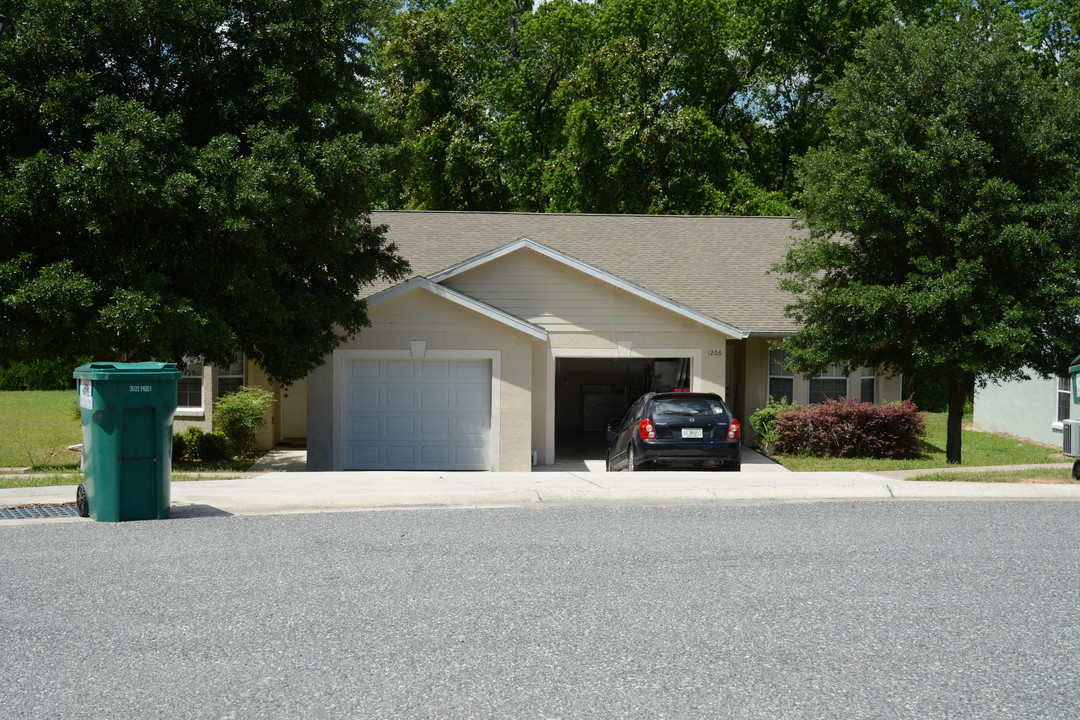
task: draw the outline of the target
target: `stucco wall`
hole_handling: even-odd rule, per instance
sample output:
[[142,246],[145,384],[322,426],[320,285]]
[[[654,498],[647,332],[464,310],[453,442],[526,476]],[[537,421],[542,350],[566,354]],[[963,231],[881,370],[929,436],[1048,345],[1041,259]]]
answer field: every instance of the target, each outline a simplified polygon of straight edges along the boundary
[[[413,342],[425,342],[424,352],[453,351],[474,351],[481,355],[497,353],[498,357],[499,388],[492,398],[498,397],[498,406],[492,408],[494,433],[497,420],[499,455],[496,466],[502,471],[528,471],[531,465],[532,338],[526,334],[422,290],[418,290],[369,308],[368,314],[373,325],[342,344],[339,350],[368,350],[413,352]],[[334,470],[338,461],[334,446],[333,405],[336,391],[333,368],[334,357],[330,356],[324,365],[308,376],[308,470]]]
[[[975,391],[973,423],[978,429],[993,432],[1002,432],[1061,448],[1062,438],[1061,425],[1057,423],[1057,379],[1035,379],[988,385]],[[1080,410],[1074,410],[1074,415],[1080,415]]]

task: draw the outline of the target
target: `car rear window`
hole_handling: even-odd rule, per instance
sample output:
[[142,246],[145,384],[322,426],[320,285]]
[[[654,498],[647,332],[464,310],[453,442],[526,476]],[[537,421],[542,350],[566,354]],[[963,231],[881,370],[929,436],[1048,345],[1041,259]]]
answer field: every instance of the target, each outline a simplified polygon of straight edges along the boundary
[[725,412],[723,406],[716,402],[705,398],[673,398],[669,399],[659,399],[655,401],[653,411],[654,416],[667,415],[700,416],[721,415]]

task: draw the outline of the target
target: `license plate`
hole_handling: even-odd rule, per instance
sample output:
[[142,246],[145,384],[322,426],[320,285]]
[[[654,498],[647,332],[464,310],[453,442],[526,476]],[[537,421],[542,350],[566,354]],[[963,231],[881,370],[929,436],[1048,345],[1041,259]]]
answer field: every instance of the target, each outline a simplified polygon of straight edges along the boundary
[[684,439],[691,438],[703,438],[703,432],[701,428],[683,428],[682,431],[682,436]]

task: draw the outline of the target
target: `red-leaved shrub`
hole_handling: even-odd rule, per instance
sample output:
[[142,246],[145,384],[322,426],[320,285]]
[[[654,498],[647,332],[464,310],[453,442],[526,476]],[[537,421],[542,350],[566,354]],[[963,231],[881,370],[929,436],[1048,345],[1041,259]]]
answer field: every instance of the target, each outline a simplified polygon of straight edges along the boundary
[[914,457],[919,451],[919,440],[926,432],[924,421],[915,404],[909,400],[886,405],[859,402],[851,398],[844,397],[837,400],[828,399],[822,403],[795,407],[778,413],[776,426],[778,451],[789,453],[802,453],[820,456],[890,458]]

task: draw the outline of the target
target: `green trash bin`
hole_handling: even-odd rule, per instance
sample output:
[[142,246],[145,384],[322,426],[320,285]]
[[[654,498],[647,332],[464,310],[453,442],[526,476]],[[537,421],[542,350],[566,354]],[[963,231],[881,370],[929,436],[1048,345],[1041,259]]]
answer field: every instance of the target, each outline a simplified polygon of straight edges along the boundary
[[78,403],[81,415],[85,485],[79,488],[78,502],[81,513],[99,521],[114,522],[131,520],[164,519],[169,518],[173,419],[177,405],[177,382],[182,373],[171,363],[150,362],[140,363],[96,362],[80,366],[72,373],[78,382]]

